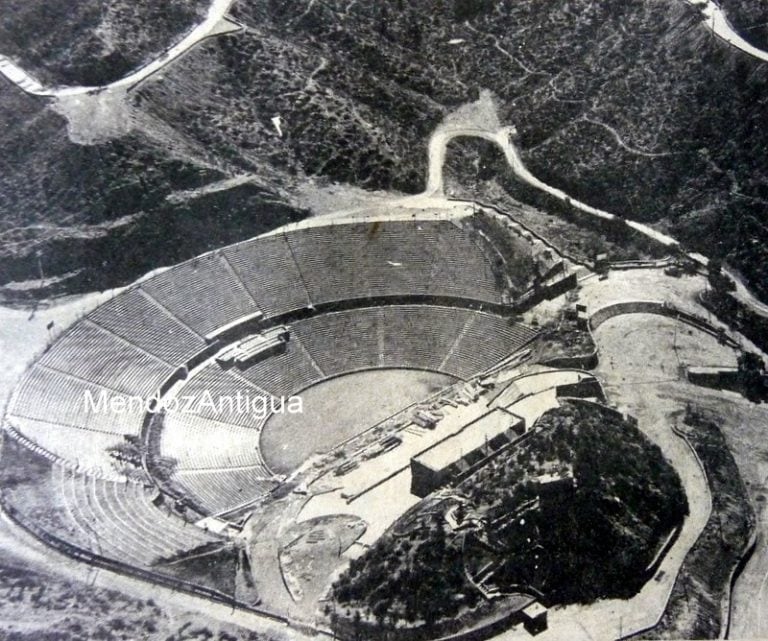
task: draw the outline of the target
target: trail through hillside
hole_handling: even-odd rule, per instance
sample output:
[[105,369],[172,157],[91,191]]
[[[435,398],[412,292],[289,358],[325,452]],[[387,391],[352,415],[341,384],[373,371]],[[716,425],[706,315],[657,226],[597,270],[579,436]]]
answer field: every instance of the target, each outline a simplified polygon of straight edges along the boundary
[[[501,148],[510,167],[517,178],[529,185],[548,194],[574,208],[604,220],[623,220],[627,226],[675,252],[681,246],[676,239],[640,222],[624,219],[604,210],[591,206],[571,197],[567,193],[540,180],[525,166],[519,150],[512,140],[517,130],[512,126],[495,126],[498,121],[488,115],[495,110],[490,92],[484,91],[478,101],[465,106],[452,114],[434,131],[429,141],[429,159],[427,185],[423,194],[417,198],[431,199],[444,198],[444,186],[443,171],[448,145],[454,138],[473,137],[494,142]],[[722,271],[736,283],[735,297],[758,314],[768,317],[768,307],[750,292],[740,275],[724,267]],[[686,256],[702,268],[706,268],[709,262],[708,258],[696,252],[688,252]]]

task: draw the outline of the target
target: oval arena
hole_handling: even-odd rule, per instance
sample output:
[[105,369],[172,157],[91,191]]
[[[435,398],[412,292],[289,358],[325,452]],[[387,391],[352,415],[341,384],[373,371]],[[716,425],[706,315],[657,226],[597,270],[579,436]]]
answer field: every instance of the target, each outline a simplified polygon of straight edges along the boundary
[[[262,598],[222,587],[222,580],[178,569],[185,555],[220,554],[254,532],[253,525],[287,494],[312,494],[316,478],[344,478],[347,453],[374,444],[384,425],[448,387],[458,390],[526,347],[538,333],[513,319],[515,301],[531,293],[534,282],[565,271],[561,260],[537,240],[516,230],[501,215],[408,210],[408,219],[394,220],[372,215],[365,220],[306,221],[207,254],[155,274],[126,289],[75,323],[29,368],[9,402],[5,417],[3,504],[8,514],[29,531],[70,555],[214,598],[252,607]],[[158,405],[185,398],[231,399],[238,396],[263,399],[264,412],[230,403],[190,403],[190,411],[162,411]],[[280,577],[251,568],[257,592]],[[301,412],[271,411],[292,397],[300,399]],[[85,403],[106,396],[124,410],[118,412]],[[277,599],[263,607],[281,616],[292,612]],[[135,397],[152,400],[149,410],[129,401]],[[259,554],[251,547],[246,555],[253,565]],[[389,436],[384,446],[397,446],[397,437]],[[232,574],[243,571],[239,556]]]

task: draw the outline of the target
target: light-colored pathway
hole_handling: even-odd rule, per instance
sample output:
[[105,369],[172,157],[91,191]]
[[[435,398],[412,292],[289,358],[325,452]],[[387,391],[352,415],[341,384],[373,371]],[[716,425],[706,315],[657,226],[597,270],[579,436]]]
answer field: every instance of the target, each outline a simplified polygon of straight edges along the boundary
[[45,86],[39,80],[19,66],[6,56],[0,54],[0,73],[28,94],[46,97],[63,98],[110,90],[130,90],[178,58],[207,37],[240,30],[240,26],[224,17],[235,0],[213,0],[204,20],[187,33],[181,40],[167,49],[157,58],[115,82],[101,86]]
[[684,0],[690,4],[700,9],[703,15],[706,26],[718,37],[726,42],[751,56],[760,60],[768,62],[768,52],[760,49],[752,45],[738,34],[728,20],[724,10],[713,0]]

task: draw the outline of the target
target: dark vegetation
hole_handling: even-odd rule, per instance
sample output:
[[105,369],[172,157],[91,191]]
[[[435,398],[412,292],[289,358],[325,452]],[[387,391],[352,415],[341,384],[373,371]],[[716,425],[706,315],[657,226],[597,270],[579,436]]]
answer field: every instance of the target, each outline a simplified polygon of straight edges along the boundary
[[[502,122],[516,125],[525,161],[536,175],[589,204],[669,230],[686,246],[736,265],[760,295],[768,295],[768,235],[763,214],[768,197],[767,67],[710,36],[696,9],[678,0],[625,2],[621,0],[556,0],[548,3],[391,0],[375,3],[338,1],[289,3],[269,0],[237,3],[232,12],[249,31],[206,41],[165,71],[163,81],[146,84],[133,97],[139,132],[120,141],[84,150],[65,142],[61,121],[7,86],[0,90],[0,110],[8,126],[0,136],[3,155],[0,212],[10,227],[27,228],[4,235],[2,256],[15,256],[13,264],[0,263],[1,282],[35,278],[34,247],[52,255],[47,268],[54,276],[69,273],[58,266],[63,254],[50,247],[55,226],[58,238],[117,235],[124,246],[146,237],[92,226],[125,215],[146,218],[163,231],[165,195],[190,184],[250,171],[264,186],[260,203],[283,202],[297,181],[308,175],[367,187],[417,192],[425,185],[427,137],[448,110],[477,97],[480,87],[496,92]],[[482,157],[481,181],[493,176],[518,199],[553,211],[577,226],[586,222],[514,181],[498,159]],[[640,256],[649,249],[623,240],[624,227],[598,233],[622,257]],[[170,262],[163,243],[151,243],[135,269]],[[95,265],[94,253],[75,245],[66,270]],[[72,279],[72,288],[104,286],[96,276]],[[751,11],[752,0],[731,0],[734,13]],[[280,138],[269,120],[280,114],[284,135]],[[458,180],[478,175],[459,167]],[[118,264],[112,272],[121,279],[127,271]],[[142,197],[131,191],[139,180]],[[243,222],[240,215],[221,226]],[[264,226],[285,220],[279,215]]]
[[705,467],[713,500],[713,511],[703,532],[686,557],[676,581],[666,610],[659,624],[647,633],[632,638],[709,639],[723,636],[722,602],[730,588],[731,575],[750,545],[752,534],[756,526],[755,515],[737,466],[718,425],[722,418],[690,405],[686,410],[683,429]]
[[768,5],[760,0],[719,0],[719,4],[725,11],[729,21],[737,32],[746,40],[755,46],[764,49],[768,49]]
[[219,543],[213,543],[196,549],[186,551],[171,559],[159,559],[156,563],[156,568],[164,573],[187,582],[212,588],[229,595],[235,596],[235,581],[241,555],[240,550],[233,545],[223,545]]
[[[657,447],[617,413],[589,403],[572,402],[545,414],[537,423],[536,431],[524,444],[507,451],[456,488],[463,498],[462,516],[483,524],[460,532],[451,531],[445,520],[446,507],[439,510],[429,498],[420,505],[420,527],[411,526],[418,518],[406,513],[407,527],[398,523],[363,556],[355,560],[332,588],[341,613],[379,636],[394,625],[418,626],[434,635],[441,621],[468,614],[483,601],[478,591],[467,579],[467,574],[479,576],[482,568],[494,568],[491,582],[503,591],[532,590],[542,593],[546,604],[589,602],[599,598],[627,598],[636,593],[648,578],[647,567],[670,531],[680,524],[689,507],[679,478]],[[543,494],[535,478],[552,470],[572,474],[576,488],[564,488],[554,496]]]
[[766,384],[766,372],[765,363],[762,357],[755,353],[751,352],[742,352],[738,358],[738,382],[739,386],[747,398],[756,402],[766,399],[768,388]]
[[43,82],[52,84],[101,85],[118,79],[162,52],[167,46],[181,38],[183,33],[202,20],[209,2],[205,0],[173,0],[160,3],[149,0],[101,0],[97,2],[73,2],[69,0],[5,0],[0,21],[0,53],[12,57],[23,67]]
[[[753,311],[732,295],[735,285],[726,275],[721,272],[719,262],[713,260],[709,267],[708,279],[709,287],[701,294],[700,299],[703,305],[732,328],[741,333],[750,340],[760,349],[764,351],[768,350],[768,318]],[[753,385],[749,385],[748,389],[756,390]],[[753,367],[751,369],[761,369]]]
[[472,217],[469,232],[472,236],[475,243],[484,248],[492,267],[497,284],[502,289],[509,290],[507,278],[511,278],[512,286],[510,294],[514,298],[526,291],[538,278],[542,269],[534,257],[528,243],[517,235],[510,233],[502,223],[494,216],[482,214]]

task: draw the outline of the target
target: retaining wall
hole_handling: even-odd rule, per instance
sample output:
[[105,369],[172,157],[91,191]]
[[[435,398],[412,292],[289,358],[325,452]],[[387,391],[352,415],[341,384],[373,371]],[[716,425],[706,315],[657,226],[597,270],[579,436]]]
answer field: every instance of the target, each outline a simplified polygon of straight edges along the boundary
[[724,331],[712,324],[704,318],[688,312],[683,311],[667,303],[659,301],[646,301],[636,300],[620,302],[608,305],[595,311],[589,319],[590,328],[594,330],[607,320],[620,315],[638,313],[655,314],[675,318],[704,332],[723,340],[728,346],[737,347],[738,343],[723,333]]

